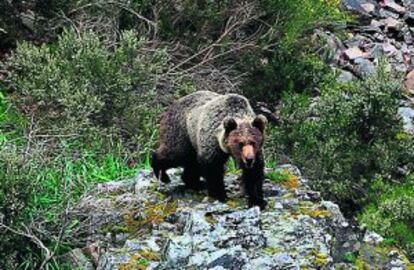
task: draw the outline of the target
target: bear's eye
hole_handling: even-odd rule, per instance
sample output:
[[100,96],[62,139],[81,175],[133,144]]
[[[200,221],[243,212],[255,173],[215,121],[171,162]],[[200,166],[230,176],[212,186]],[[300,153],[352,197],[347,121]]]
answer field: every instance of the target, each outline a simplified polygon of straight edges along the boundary
[[239,142],[239,148],[243,148],[244,144],[241,142]]

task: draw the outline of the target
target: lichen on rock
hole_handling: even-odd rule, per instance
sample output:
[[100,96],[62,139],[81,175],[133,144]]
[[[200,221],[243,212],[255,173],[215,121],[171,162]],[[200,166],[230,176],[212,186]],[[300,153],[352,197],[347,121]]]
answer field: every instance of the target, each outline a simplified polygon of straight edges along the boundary
[[[169,172],[172,182],[167,185],[160,184],[149,171],[140,171],[134,179],[101,184],[84,196],[72,212],[73,218],[79,219],[86,230],[85,246],[84,250],[90,258],[96,258],[92,262],[97,270],[128,269],[291,269],[356,269],[357,265],[367,264],[372,265],[376,263],[379,269],[387,265],[409,265],[402,254],[391,256],[387,255],[373,261],[366,258],[378,258],[378,242],[363,241],[363,234],[346,220],[336,204],[322,200],[318,192],[312,191],[307,185],[307,181],[296,167],[289,165],[283,165],[274,170],[288,172],[290,182],[295,184],[276,183],[266,179],[263,190],[269,201],[269,207],[262,212],[258,207],[248,209],[239,188],[239,176],[234,174],[227,174],[225,179],[230,198],[228,203],[222,203],[208,199],[205,192],[192,192],[185,190],[180,179],[180,170],[173,170]],[[347,254],[357,254],[361,251],[365,252],[351,263]],[[369,235],[365,239],[371,239]]]

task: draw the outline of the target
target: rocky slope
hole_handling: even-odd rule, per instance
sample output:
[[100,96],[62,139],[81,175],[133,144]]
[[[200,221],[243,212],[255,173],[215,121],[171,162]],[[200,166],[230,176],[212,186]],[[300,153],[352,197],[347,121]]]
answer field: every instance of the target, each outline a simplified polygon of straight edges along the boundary
[[382,245],[382,238],[374,233],[361,231],[344,218],[336,204],[321,199],[320,194],[309,189],[307,183],[295,166],[286,165],[269,172],[273,179],[284,180],[279,184],[266,179],[264,190],[270,206],[262,212],[257,208],[247,209],[241,193],[237,174],[226,174],[226,183],[230,198],[227,204],[209,201],[205,193],[184,191],[178,170],[170,172],[172,183],[166,186],[161,186],[149,171],[140,171],[134,179],[101,184],[84,196],[76,207],[71,210],[71,216],[80,222],[83,229],[84,247],[73,250],[61,258],[70,264],[73,268],[106,270],[113,269],[309,269],[363,269],[356,267],[374,266],[378,269],[407,269],[409,263],[402,253]]
[[414,1],[410,0],[342,0],[342,8],[356,16],[353,23],[348,24],[345,35],[322,30],[316,32],[318,36],[327,41],[328,50],[325,56],[327,61],[340,72],[339,80],[345,82],[362,77],[375,71],[378,65],[380,59],[386,57],[395,69],[401,73],[404,77],[406,89],[405,98],[401,103],[401,107],[399,113],[403,119],[405,124],[405,129],[409,132],[414,132],[414,127],[413,123],[414,117],[414,97]]

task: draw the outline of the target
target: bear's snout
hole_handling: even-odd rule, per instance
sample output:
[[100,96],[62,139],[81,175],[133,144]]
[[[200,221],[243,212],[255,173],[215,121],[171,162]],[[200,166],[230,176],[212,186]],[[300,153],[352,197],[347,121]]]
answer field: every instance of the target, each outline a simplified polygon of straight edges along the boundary
[[254,149],[252,145],[245,145],[242,150],[242,159],[244,163],[247,168],[252,168],[254,164],[255,160],[255,156]]

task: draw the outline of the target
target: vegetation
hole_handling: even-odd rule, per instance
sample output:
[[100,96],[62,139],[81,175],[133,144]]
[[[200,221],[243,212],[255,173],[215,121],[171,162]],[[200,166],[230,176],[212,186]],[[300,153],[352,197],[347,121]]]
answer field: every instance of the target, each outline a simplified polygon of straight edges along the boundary
[[[384,65],[374,77],[349,84],[338,84],[330,69],[316,52],[323,41],[313,35],[315,27],[332,27],[343,24],[349,18],[338,10],[338,0],[184,1],[70,1],[50,0],[46,6],[30,0],[19,4],[8,1],[0,5],[6,12],[0,15],[1,52],[12,52],[2,63],[0,94],[0,269],[29,269],[42,267],[61,269],[56,256],[81,243],[69,237],[77,228],[77,221],[66,219],[65,211],[95,184],[132,176],[139,168],[148,167],[148,156],[156,141],[159,115],[174,99],[199,89],[242,93],[254,102],[266,102],[271,106],[281,102],[281,125],[270,127],[266,146],[267,164],[273,166],[279,159],[281,153],[290,157],[312,181],[313,185],[327,197],[342,203],[344,209],[358,211],[361,222],[378,231],[413,253],[413,201],[412,182],[413,138],[403,132],[400,120],[396,116],[401,90],[400,78]],[[267,175],[272,181],[294,188],[298,183],[295,177],[285,172],[271,172]],[[25,12],[36,14],[30,28],[20,15]],[[145,267],[146,257],[141,256],[140,266]],[[229,171],[238,171],[231,161]]]
[[368,228],[389,237],[388,241],[392,243],[399,243],[406,249],[409,254],[414,254],[414,230],[413,226],[414,222],[414,213],[413,209],[414,203],[414,179],[412,175],[403,180],[401,184],[397,185],[386,184],[385,180],[377,179],[374,183],[371,191],[374,195],[374,192],[381,195],[373,200],[363,211],[359,218],[362,223],[366,224]]
[[321,95],[314,99],[307,93],[298,94],[286,93],[283,98],[283,107],[281,113],[282,124],[270,130],[267,152],[274,153],[277,159],[277,153],[287,153],[294,163],[298,165],[309,178],[315,189],[322,191],[324,197],[339,202],[343,210],[350,214],[362,211],[360,221],[373,230],[380,232],[406,247],[412,256],[412,238],[414,230],[412,216],[409,211],[413,198],[411,187],[412,181],[414,139],[404,132],[397,112],[402,91],[401,79],[383,62],[376,74],[359,81],[347,84],[331,83],[335,81],[329,74],[325,82],[320,82]]

